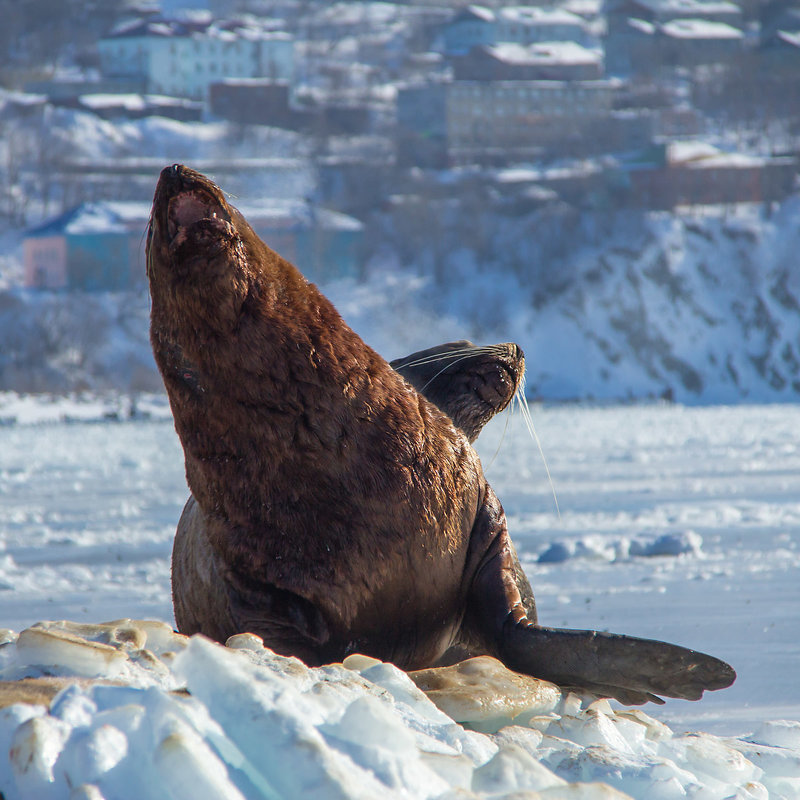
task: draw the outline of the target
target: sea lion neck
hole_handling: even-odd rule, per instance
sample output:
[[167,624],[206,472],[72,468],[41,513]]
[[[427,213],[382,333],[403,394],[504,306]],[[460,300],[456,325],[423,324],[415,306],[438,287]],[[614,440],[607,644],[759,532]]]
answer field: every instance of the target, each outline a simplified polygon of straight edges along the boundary
[[[392,399],[403,381],[343,321],[328,300],[289,263],[263,243],[240,214],[211,182],[193,172],[171,167],[163,171],[156,190],[148,246],[148,272],[152,297],[151,338],[157,361],[165,381],[177,429],[183,444],[190,485],[205,508],[223,509],[228,520],[247,515],[251,522],[278,497],[289,501],[300,490],[286,462],[319,463],[318,474],[340,470],[340,460],[324,455],[340,451],[349,460],[351,432],[376,417],[396,432],[400,462],[414,461],[420,451],[421,430],[409,436],[385,408],[398,406],[395,416],[418,413],[419,398],[404,389],[398,399]],[[243,510],[240,496],[229,500],[219,487],[231,485],[232,477],[258,497]]]

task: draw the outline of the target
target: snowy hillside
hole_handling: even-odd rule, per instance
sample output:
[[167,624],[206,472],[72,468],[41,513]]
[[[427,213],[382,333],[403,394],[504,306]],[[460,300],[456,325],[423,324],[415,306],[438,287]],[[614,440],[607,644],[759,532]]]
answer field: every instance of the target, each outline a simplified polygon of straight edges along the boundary
[[545,302],[529,321],[529,385],[545,397],[572,396],[619,397],[623,392],[631,396],[666,393],[679,401],[708,403],[765,400],[795,400],[800,393],[800,278],[796,257],[800,249],[800,199],[793,199],[771,221],[761,221],[756,210],[742,217],[653,216],[635,239],[616,232],[600,246],[582,253],[576,264],[578,279],[563,296]]
[[539,229],[498,219],[497,236],[502,238],[504,265],[481,265],[468,251],[446,258],[443,283],[421,294],[421,302],[459,320],[462,330],[481,340],[515,340],[526,352],[529,395],[546,399],[671,397],[685,403],[794,400],[800,395],[800,275],[796,262],[800,246],[800,198],[794,196],[766,220],[762,208],[683,210],[676,214],[620,212],[610,215],[584,213],[572,228],[562,228],[564,254],[547,255],[538,244]]
[[[793,401],[800,397],[800,272],[795,261],[800,248],[800,197],[794,197],[766,220],[760,208],[744,207],[729,215],[717,214],[584,215],[577,237],[583,242],[550,266],[538,264],[534,244],[519,227],[507,250],[521,259],[526,250],[531,257],[525,269],[479,268],[471,251],[455,251],[440,282],[424,274],[425,252],[415,268],[400,268],[392,258],[373,259],[366,282],[339,281],[322,287],[346,319],[378,351],[390,359],[440,341],[465,337],[478,341],[518,341],[526,352],[529,395],[546,399],[621,399],[665,396],[687,404]],[[50,295],[12,292],[0,295],[0,329],[5,345],[0,361],[0,389],[30,391],[92,389],[151,390],[159,386],[147,340],[147,296]]]

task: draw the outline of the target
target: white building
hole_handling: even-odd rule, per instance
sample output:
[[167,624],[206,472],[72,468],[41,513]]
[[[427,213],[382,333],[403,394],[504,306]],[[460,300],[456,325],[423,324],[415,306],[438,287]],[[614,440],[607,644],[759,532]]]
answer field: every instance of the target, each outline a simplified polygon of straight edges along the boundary
[[535,6],[508,6],[500,9],[497,14],[494,37],[496,42],[516,43],[524,46],[544,42],[569,41],[587,45],[592,43],[586,24],[582,18],[575,14],[557,7],[553,8],[546,8]]
[[143,90],[148,93],[185,97],[197,100],[207,100],[209,85],[227,78],[263,78],[292,81],[294,69],[294,43],[290,34],[265,31],[249,27],[224,28],[213,25],[194,25],[182,22],[165,21],[161,22],[139,22],[119,28],[98,43],[101,71],[107,77],[138,79],[144,82]]

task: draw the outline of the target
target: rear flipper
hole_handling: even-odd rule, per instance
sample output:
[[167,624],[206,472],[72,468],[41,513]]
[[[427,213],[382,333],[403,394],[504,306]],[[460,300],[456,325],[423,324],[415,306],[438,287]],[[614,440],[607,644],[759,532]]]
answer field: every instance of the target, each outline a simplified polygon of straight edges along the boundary
[[551,681],[565,687],[584,690],[629,704],[661,703],[660,695],[695,700],[699,699],[704,691],[725,688],[735,680],[735,672],[728,664],[716,658],[675,645],[634,637],[590,631],[568,630],[541,627],[537,624],[533,595],[511,544],[502,507],[487,483],[484,501],[477,515],[471,536],[472,551],[478,563],[473,575],[460,641],[474,654],[482,652],[498,656],[510,669]]
[[588,691],[595,694],[614,698],[626,704],[637,705],[648,701],[663,703],[659,695],[690,700],[700,700],[704,690],[722,689],[732,684],[737,674],[728,664],[714,657],[679,646],[658,641],[602,632],[546,628],[528,624],[525,619],[515,622],[510,615],[505,626],[499,649],[500,659],[511,669],[551,681],[565,687]]

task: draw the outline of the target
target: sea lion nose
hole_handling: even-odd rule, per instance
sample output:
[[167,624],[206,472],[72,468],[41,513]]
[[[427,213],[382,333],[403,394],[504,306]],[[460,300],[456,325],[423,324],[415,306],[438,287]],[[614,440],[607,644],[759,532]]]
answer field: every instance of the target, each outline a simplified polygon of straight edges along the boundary
[[163,169],[160,176],[160,180],[165,187],[172,191],[180,191],[185,177],[185,168],[182,164],[176,163]]

